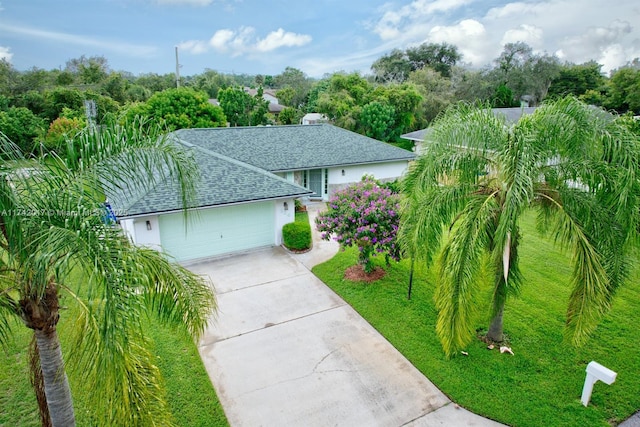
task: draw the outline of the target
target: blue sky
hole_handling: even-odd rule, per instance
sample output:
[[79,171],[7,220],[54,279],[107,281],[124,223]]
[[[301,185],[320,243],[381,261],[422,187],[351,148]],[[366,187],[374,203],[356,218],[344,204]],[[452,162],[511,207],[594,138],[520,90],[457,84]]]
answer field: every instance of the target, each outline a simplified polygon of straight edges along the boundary
[[557,54],[561,59],[579,63],[592,59],[602,63],[604,72],[616,68],[640,55],[640,3],[636,0],[532,0],[528,1],[480,0],[314,0],[0,0],[0,58],[7,58],[17,69],[24,70],[35,66],[46,69],[64,67],[66,60],[82,55],[107,57],[111,69],[129,71],[135,74],[153,72],[162,74],[175,71],[175,47],[178,46],[182,75],[198,74],[208,68],[228,73],[278,74],[288,66],[297,67],[313,78],[340,70],[368,72],[373,61],[394,48],[402,49],[425,42],[446,42],[457,45],[463,55],[463,62],[474,67],[482,67],[498,56],[506,42],[525,41],[536,51]]

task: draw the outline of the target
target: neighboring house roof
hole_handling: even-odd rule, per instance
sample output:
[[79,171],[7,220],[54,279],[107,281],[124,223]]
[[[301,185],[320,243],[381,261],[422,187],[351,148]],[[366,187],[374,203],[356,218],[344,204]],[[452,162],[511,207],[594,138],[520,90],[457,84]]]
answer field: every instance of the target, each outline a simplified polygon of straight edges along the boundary
[[[274,98],[278,98],[275,90],[267,89],[263,89],[263,96],[266,95],[270,96]],[[254,88],[245,87],[244,90],[247,93],[252,96],[256,96],[258,92],[258,90]]]
[[195,129],[184,129],[174,132],[175,138],[218,153],[271,172],[277,172],[312,169],[328,167],[410,160],[416,158],[414,153],[362,135],[328,124],[304,125]]
[[[538,107],[514,107],[512,108],[494,108],[491,110],[495,116],[501,116],[510,124],[516,123],[522,116],[532,114]],[[426,128],[401,135],[401,138],[414,141],[423,141],[430,128]]]
[[492,111],[495,116],[500,116],[504,117],[507,123],[512,124],[518,122],[521,117],[527,115],[531,114],[539,107],[514,107],[512,108],[493,108]]
[[280,104],[274,103],[269,103],[268,108],[269,112],[274,114],[278,114],[279,113],[286,108],[286,107]]

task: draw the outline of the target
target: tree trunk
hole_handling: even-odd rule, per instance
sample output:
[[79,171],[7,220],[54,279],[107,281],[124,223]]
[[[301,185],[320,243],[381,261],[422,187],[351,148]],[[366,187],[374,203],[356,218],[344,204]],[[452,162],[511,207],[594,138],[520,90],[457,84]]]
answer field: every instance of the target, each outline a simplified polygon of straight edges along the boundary
[[56,329],[59,318],[59,303],[56,284],[51,280],[42,294],[35,293],[20,300],[21,310],[21,316],[26,326],[34,330],[40,361],[40,366],[44,383],[44,388],[49,414],[53,427],[75,427],[75,418],[70,389],[65,371],[60,344]]
[[31,375],[31,382],[37,399],[42,427],[52,427],[45,391],[44,380],[40,363],[39,353],[36,338],[34,333],[29,350],[29,360]]
[[47,332],[40,330],[34,330],[40,355],[40,361],[44,380],[46,397],[52,424],[55,427],[68,427],[75,426],[75,418],[70,389],[64,367],[60,345],[56,330]]
[[503,328],[503,319],[504,303],[500,308],[497,313],[492,320],[487,334],[487,338],[492,341],[498,343],[504,341]]

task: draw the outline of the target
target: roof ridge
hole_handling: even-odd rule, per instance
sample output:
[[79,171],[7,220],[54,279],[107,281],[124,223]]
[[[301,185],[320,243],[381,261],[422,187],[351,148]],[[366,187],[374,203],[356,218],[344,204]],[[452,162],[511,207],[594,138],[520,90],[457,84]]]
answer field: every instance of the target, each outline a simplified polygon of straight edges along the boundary
[[260,125],[248,126],[218,127],[201,128],[197,128],[181,129],[175,131],[172,133],[183,133],[183,131],[217,131],[239,129],[258,129],[281,128],[304,127],[308,127],[331,126],[338,127],[328,123],[321,123],[309,124],[305,125],[297,123],[298,124],[280,125]]

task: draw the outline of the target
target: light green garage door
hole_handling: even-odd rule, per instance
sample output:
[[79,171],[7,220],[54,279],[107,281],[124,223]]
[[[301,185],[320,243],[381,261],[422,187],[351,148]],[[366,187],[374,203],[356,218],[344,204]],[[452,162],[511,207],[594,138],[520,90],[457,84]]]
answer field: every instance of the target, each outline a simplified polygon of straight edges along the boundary
[[166,214],[159,216],[161,245],[165,251],[181,261],[207,257],[264,246],[274,245],[275,241],[275,209],[274,202],[263,202],[216,208],[204,209],[190,213],[188,221],[189,225],[185,232],[183,213]]

